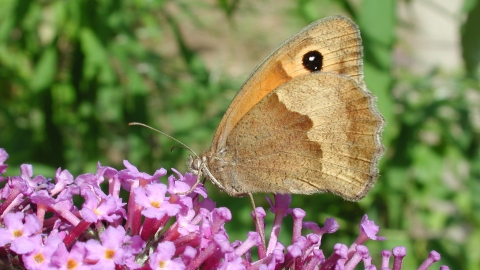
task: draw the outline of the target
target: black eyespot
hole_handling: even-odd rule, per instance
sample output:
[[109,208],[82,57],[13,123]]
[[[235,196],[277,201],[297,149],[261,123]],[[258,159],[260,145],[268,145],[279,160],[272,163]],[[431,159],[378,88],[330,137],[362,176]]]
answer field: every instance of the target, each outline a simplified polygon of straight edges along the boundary
[[320,71],[323,67],[323,57],[321,53],[317,51],[311,51],[305,54],[304,55],[302,61],[304,67],[308,70],[312,72],[316,72]]

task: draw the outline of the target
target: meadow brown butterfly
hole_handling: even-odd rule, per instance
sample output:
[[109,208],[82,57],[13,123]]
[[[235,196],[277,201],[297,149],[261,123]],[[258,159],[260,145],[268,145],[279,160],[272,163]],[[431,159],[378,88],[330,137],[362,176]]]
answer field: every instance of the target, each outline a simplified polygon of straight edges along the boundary
[[276,193],[308,194],[330,192],[352,201],[362,199],[372,187],[378,176],[378,161],[384,150],[380,140],[385,121],[376,106],[376,99],[366,87],[363,78],[363,56],[360,33],[357,24],[343,16],[332,16],[312,23],[281,45],[256,68],[229,106],[215,133],[210,149],[198,157],[190,157],[190,169],[198,175],[199,180],[203,175],[231,196],[240,196],[257,192]]

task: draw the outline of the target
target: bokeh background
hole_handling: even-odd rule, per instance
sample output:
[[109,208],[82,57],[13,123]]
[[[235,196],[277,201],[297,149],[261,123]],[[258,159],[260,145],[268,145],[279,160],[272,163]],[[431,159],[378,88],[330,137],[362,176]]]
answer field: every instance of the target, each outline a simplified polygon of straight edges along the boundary
[[[380,234],[387,237],[389,241],[367,244],[373,253],[399,245],[408,247],[405,269],[418,266],[433,248],[442,254],[442,263],[457,269],[480,269],[480,68],[480,0],[317,0],[282,1],[232,0],[150,0],[2,0],[0,4],[0,146],[10,154],[8,174],[18,175],[20,163],[33,163],[34,173],[52,177],[59,166],[76,175],[95,171],[97,162],[122,169],[122,160],[127,159],[141,170],[152,173],[160,167],[173,168],[185,172],[188,151],[180,148],[170,151],[177,143],[146,128],[126,125],[132,121],[143,122],[174,136],[200,153],[208,148],[215,129],[233,96],[257,64],[284,40],[314,20],[336,14],[346,14],[360,25],[365,49],[365,77],[368,88],[378,96],[378,104],[387,122],[383,140],[387,150],[381,162],[381,176],[370,194],[359,203],[348,202],[329,194],[310,196],[294,195],[292,206],[306,209],[307,219],[322,224],[327,217],[335,217],[340,223],[340,232],[323,238],[325,248],[337,242],[351,243],[358,233],[358,222],[365,212],[381,226]],[[227,228],[232,239],[245,239],[247,230],[254,230],[249,199],[231,197],[206,184],[218,206],[227,206],[233,211],[233,220]],[[291,226],[286,222],[281,236],[288,240]],[[266,207],[265,194],[256,195],[257,203]]]

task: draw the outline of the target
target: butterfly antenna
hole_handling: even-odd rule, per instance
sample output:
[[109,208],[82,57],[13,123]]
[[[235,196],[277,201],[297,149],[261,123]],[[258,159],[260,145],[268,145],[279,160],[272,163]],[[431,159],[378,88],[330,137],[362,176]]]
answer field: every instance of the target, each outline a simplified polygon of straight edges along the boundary
[[185,149],[189,150],[195,157],[199,158],[199,157],[195,151],[182,142],[175,138],[170,135],[166,134],[166,133],[152,127],[142,123],[136,122],[131,122],[127,125],[134,126],[132,125],[143,126],[150,129],[155,131],[177,142],[182,145]]
[[182,145],[176,145],[171,147],[171,151],[172,153],[174,149],[175,150],[177,148],[184,148],[184,149],[186,148]]

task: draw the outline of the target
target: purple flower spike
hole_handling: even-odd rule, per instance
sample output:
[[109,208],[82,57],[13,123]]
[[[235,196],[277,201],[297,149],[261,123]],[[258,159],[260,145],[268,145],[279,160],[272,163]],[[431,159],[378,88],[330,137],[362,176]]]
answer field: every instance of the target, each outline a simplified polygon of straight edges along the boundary
[[338,260],[336,263],[335,268],[333,269],[338,270],[343,270],[345,269],[344,260]]
[[[197,176],[190,173],[183,175],[175,169],[171,169],[177,174],[178,178],[177,180],[172,174],[168,179],[169,187],[168,192],[171,194],[175,194],[189,191],[197,182]],[[207,192],[205,186],[200,182],[194,189],[192,194],[186,194],[190,196],[194,196],[197,194],[201,195],[204,199],[208,197]]]
[[52,265],[60,269],[75,269],[84,270],[89,269],[89,266],[84,263],[86,254],[85,243],[81,242],[78,242],[72,247],[70,253],[67,249],[64,244],[60,242],[57,249],[51,258]]
[[215,242],[214,241],[210,241],[208,246],[202,250],[202,252],[189,263],[186,268],[188,270],[192,270],[196,269],[212,256],[217,248],[217,246]]
[[268,195],[266,198],[269,203],[271,208],[270,211],[273,213],[281,212],[285,215],[286,215],[290,204],[291,204],[292,198],[290,194],[276,194],[275,193],[274,198],[275,203],[274,204]]
[[126,203],[122,203],[120,198],[114,197],[108,195],[105,199],[99,200],[92,196],[88,197],[88,198],[85,202],[81,211],[82,216],[86,221],[91,222],[96,222],[99,220],[104,220],[109,222],[113,222],[121,218],[127,216],[123,208]]
[[155,181],[159,179],[159,177],[165,176],[167,173],[166,169],[162,168],[156,171],[152,177],[148,174],[143,172],[139,172],[139,171],[136,166],[133,165],[126,160],[125,159],[123,163],[126,168],[126,170],[122,170],[122,174],[126,174],[127,175],[134,179],[136,179],[149,180],[150,182]]
[[268,196],[267,198],[271,207],[270,212],[275,213],[275,217],[270,238],[267,249],[267,256],[271,253],[275,247],[278,240],[278,237],[280,230],[283,218],[287,215],[289,208],[288,208],[290,204],[292,199],[290,194],[275,194],[274,197],[275,203],[274,205]]
[[108,193],[113,196],[115,197],[119,197],[120,195],[121,186],[121,182],[118,175],[118,171],[115,169],[111,167],[105,166],[106,167],[102,166],[101,165],[99,161],[97,165],[97,170],[103,169],[104,167],[104,171],[103,176],[106,177],[109,184],[109,188]]
[[339,226],[338,222],[333,218],[327,218],[325,222],[324,227],[321,229],[325,231],[325,232],[330,234],[336,232],[338,230]]
[[5,160],[8,159],[8,155],[6,151],[2,148],[0,148],[0,174],[4,174],[5,173],[8,166],[7,164],[4,164]]
[[165,195],[167,188],[164,184],[149,184],[145,188],[139,187],[134,190],[135,198],[136,203],[144,208],[141,213],[145,216],[151,218],[158,219],[162,218],[165,214],[169,216],[173,216],[177,214],[180,210],[181,206],[177,204],[172,204],[165,199]]
[[360,234],[354,242],[350,247],[348,253],[348,258],[352,257],[355,251],[356,246],[364,244],[368,239],[382,241],[386,239],[385,237],[375,235],[377,234],[379,230],[379,226],[375,225],[376,224],[372,221],[368,220],[368,216],[364,215],[361,221],[360,228]]
[[67,170],[61,170],[61,168],[57,168],[55,179],[56,181],[55,187],[51,190],[50,189],[50,194],[53,196],[59,193],[64,190],[67,186],[73,183],[74,179],[73,175]]
[[228,240],[228,237],[224,234],[220,233],[215,235],[214,236],[213,238],[215,242],[216,242],[222,253],[229,253],[234,251],[230,244]]
[[199,226],[192,222],[193,216],[194,218],[195,212],[192,210],[188,212],[186,216],[184,216],[178,215],[177,217],[178,229],[177,229],[179,234],[182,235],[187,235],[191,233],[196,233],[194,232],[198,231]]
[[374,221],[372,221],[368,220],[368,216],[366,215],[364,215],[361,222],[360,227],[361,232],[370,239],[373,240],[377,240],[382,241],[386,239],[385,237],[375,235],[377,234],[379,230],[379,226],[375,225]]
[[33,176],[33,166],[30,164],[22,164],[20,167],[21,177],[26,181],[30,181],[32,176]]
[[[256,207],[255,211],[256,211],[257,218],[259,219],[262,224],[264,223],[264,219],[266,215],[266,213],[263,207]],[[255,215],[253,211],[251,211],[251,217],[254,218],[255,218]],[[258,228],[257,229],[258,231]]]
[[356,248],[356,251],[352,257],[345,265],[345,270],[351,270],[355,269],[355,268],[361,260],[367,257],[369,257],[369,252],[367,247],[362,245],[358,245]]
[[[258,263],[263,263],[263,269],[275,269],[277,265],[280,265],[284,263],[285,259],[285,254],[284,252],[285,248],[281,243],[277,242],[276,246],[272,252],[269,256],[258,261]],[[255,266],[255,262],[253,265]]]
[[[266,230],[265,229],[265,223],[264,218],[265,220],[266,214],[265,209],[262,207],[256,207],[255,212],[253,211],[252,210],[250,214],[253,219],[254,219],[255,223],[256,229],[258,232]],[[258,228],[258,225],[256,221],[255,222],[255,218],[258,218],[259,222],[262,227],[263,228]]]
[[304,250],[304,254],[302,258],[304,261],[308,258],[307,257],[311,256],[313,251],[316,250],[318,250],[320,237],[318,235],[314,234],[308,234],[306,237],[306,242]]
[[287,247],[287,252],[285,256],[285,260],[283,264],[280,267],[280,269],[288,269],[293,263],[295,259],[300,257],[302,256],[303,246],[296,243],[294,243],[294,244]]
[[[265,236],[265,221],[264,221],[266,214],[265,210],[261,207],[256,207],[255,212],[251,210],[251,216],[253,219],[255,224],[256,230],[259,234],[261,238],[262,235]],[[262,259],[266,257],[266,248],[262,242],[262,240],[260,237],[261,243],[258,247],[258,254],[260,259]],[[257,222],[256,218],[257,220],[258,218],[258,224]],[[255,215],[256,212],[256,217]],[[265,240],[264,238],[263,241]]]
[[30,186],[28,182],[21,177],[17,176],[7,177],[8,181],[1,193],[1,197],[5,199],[0,207],[0,216],[4,216],[5,214],[9,212],[17,206],[21,204],[23,199],[21,195],[25,196],[29,196],[35,191],[33,187]]
[[190,259],[193,259],[197,254],[197,250],[194,248],[190,246],[187,246],[184,251],[183,254],[184,261],[190,261]]
[[365,267],[367,267],[371,265],[372,265],[372,258],[368,252],[362,259],[363,262]]
[[451,269],[447,266],[444,265],[440,266],[440,270],[449,270]]
[[325,257],[322,251],[317,249],[316,249],[314,250],[313,251],[313,255],[309,262],[304,268],[304,270],[308,270],[317,269],[317,267],[319,264],[323,264],[325,260]]
[[235,253],[239,256],[241,256],[255,246],[259,246],[262,244],[260,235],[256,232],[250,232],[249,231],[248,236],[244,243],[243,243],[235,249]]
[[218,267],[218,270],[245,270],[246,268],[241,258],[240,257],[236,257],[233,259],[229,260],[225,258],[225,259],[222,264]]
[[231,213],[229,209],[225,207],[221,207],[213,210],[212,215],[213,224],[212,229],[212,233],[216,233],[222,228],[225,223],[231,221],[232,217]]
[[387,269],[389,268],[389,264],[390,258],[392,254],[391,251],[387,250],[383,250],[381,253],[382,257],[382,264],[381,268],[383,269],[387,268]]
[[343,261],[347,258],[348,250],[348,249],[345,245],[336,243],[334,247],[334,252],[322,265],[320,269],[320,270],[333,269],[337,264],[337,262],[342,261],[342,265],[343,265]]
[[28,269],[58,269],[51,266],[52,258],[54,253],[61,244],[62,240],[61,237],[54,235],[50,236],[45,240],[45,244],[43,243],[40,235],[37,235],[31,239],[35,242],[35,247],[33,251],[23,256],[22,260],[27,270]]
[[183,263],[179,258],[173,259],[172,258],[175,253],[175,246],[172,242],[166,241],[159,244],[156,249],[154,253],[151,254],[150,259],[150,264],[151,269],[158,270],[164,269],[181,270],[185,269],[185,265]]
[[419,266],[418,270],[426,270],[434,263],[440,260],[441,259],[441,255],[437,252],[434,250],[432,250],[429,255],[423,263]]
[[31,238],[31,236],[38,232],[41,227],[40,223],[35,215],[27,215],[24,222],[24,212],[16,212],[14,213],[7,213],[4,218],[4,223],[7,228],[0,228],[0,247],[3,247],[8,244],[12,244],[11,245],[10,249],[18,254],[25,254],[34,250],[36,245],[34,241]]
[[110,225],[100,236],[101,244],[96,240],[92,239],[87,241],[85,247],[87,251],[86,260],[93,262],[100,268],[110,269],[114,268],[115,264],[122,264],[126,261],[125,250],[123,247],[125,236],[125,230],[121,225],[116,228]]
[[302,209],[298,208],[294,208],[293,210],[292,208],[291,214],[293,218],[293,227],[292,242],[295,242],[296,239],[301,236],[302,224],[303,220],[306,215],[306,212]]
[[403,259],[406,255],[406,248],[402,246],[397,247],[393,248],[392,252],[394,257],[393,267],[392,270],[400,270],[402,269],[402,265]]
[[16,189],[17,190],[25,196],[29,196],[35,191],[33,187],[31,186],[30,186],[28,182],[22,178],[17,176],[15,176],[11,178],[8,184],[13,190],[12,189],[12,193],[15,193]]
[[[250,233],[243,243],[237,239],[230,240],[224,224],[232,220],[230,209],[223,207],[217,208],[214,201],[208,198],[205,187],[201,184],[196,183],[197,177],[191,174],[182,175],[177,171],[168,178],[168,190],[165,184],[167,178],[159,179],[167,172],[161,168],[151,176],[125,161],[125,169],[120,171],[97,163],[96,173],[85,173],[75,177],[66,170],[58,169],[53,180],[40,175],[33,177],[33,166],[26,164],[21,165],[21,176],[6,177],[7,181],[0,190],[0,258],[0,265],[12,265],[16,269],[150,269],[201,269],[224,270],[228,269],[271,270],[292,268],[306,270],[320,269],[353,270],[362,260],[364,269],[375,270],[369,250],[363,244],[367,239],[384,240],[377,235],[379,228],[364,215],[360,227],[361,234],[350,248],[342,244],[336,244],[332,255],[327,260],[320,246],[323,234],[336,232],[339,227],[334,218],[328,218],[321,229],[315,222],[304,222],[305,210],[290,207],[291,195],[276,195],[270,200],[271,210],[275,215],[274,222],[267,225],[265,210],[260,207],[256,209],[256,231]],[[277,240],[286,215],[292,215],[294,228],[291,242],[284,245]],[[403,257],[407,254],[404,247],[393,248],[393,270],[401,270]],[[419,269],[424,270],[440,259],[440,255],[433,250]],[[387,270],[392,252],[382,251],[382,270]],[[8,168],[3,163],[9,155],[0,147],[0,175]],[[266,230],[271,230],[268,249],[262,241],[261,234]],[[119,195],[126,190],[129,194],[128,203],[124,203]],[[73,198],[83,196],[83,204],[74,204]],[[189,194],[182,194],[196,184],[196,188]],[[314,232],[302,235],[302,227]],[[258,249],[258,260],[251,254]],[[108,192],[101,188],[108,182]],[[450,270],[445,266],[441,266],[440,270]]]
[[338,230],[339,226],[335,219],[333,218],[327,218],[323,227],[321,228],[319,227],[317,223],[311,222],[303,222],[303,227],[307,229],[313,230],[313,232],[319,236],[319,240],[317,246],[321,246],[321,241],[323,234],[328,233],[328,234],[336,232]]

